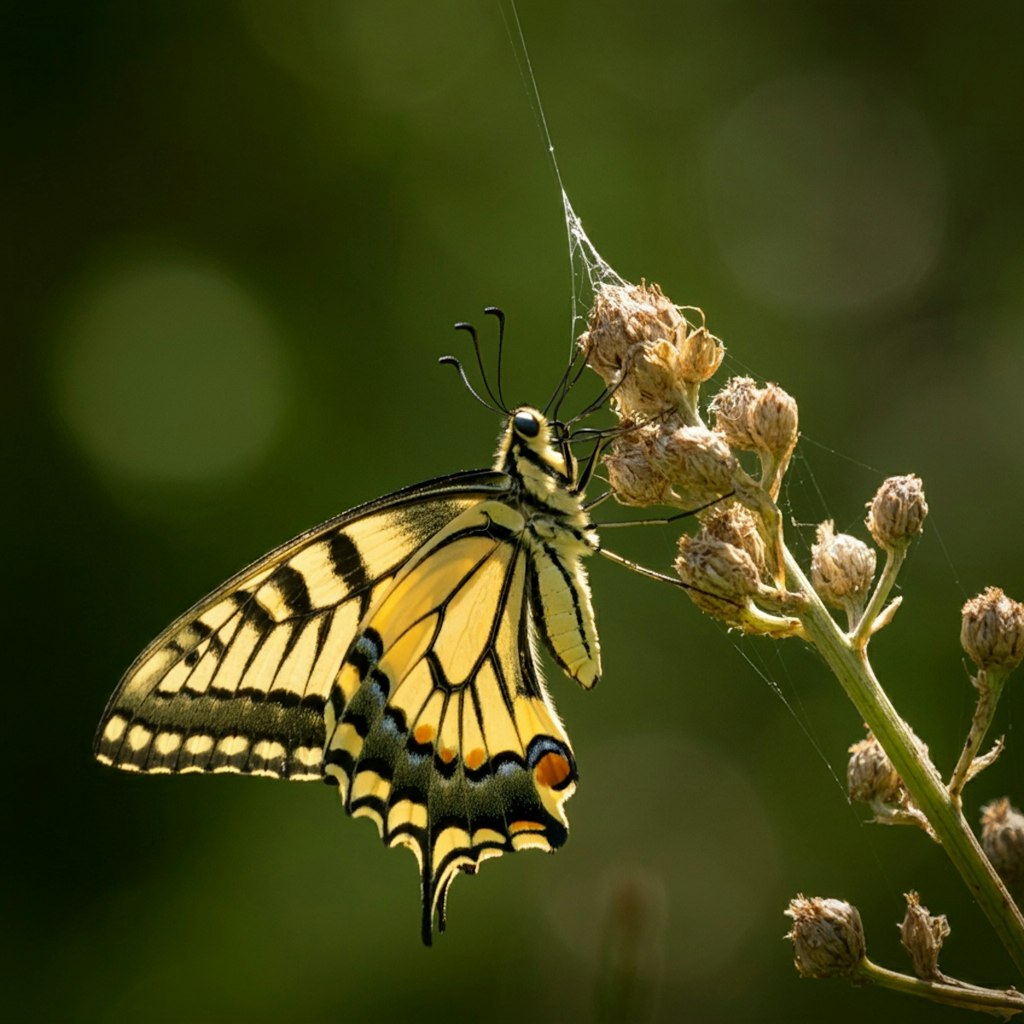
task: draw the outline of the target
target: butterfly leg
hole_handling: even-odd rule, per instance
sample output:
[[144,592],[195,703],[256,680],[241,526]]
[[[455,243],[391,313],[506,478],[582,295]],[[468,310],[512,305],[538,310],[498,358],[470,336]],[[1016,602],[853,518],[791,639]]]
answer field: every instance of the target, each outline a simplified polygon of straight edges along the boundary
[[[611,528],[656,525],[663,526],[699,513],[733,496],[735,492],[729,492],[694,509],[677,513],[670,516],[650,519],[597,523],[593,524],[601,530]],[[606,499],[607,493],[598,497],[595,501],[588,504],[587,509]]]

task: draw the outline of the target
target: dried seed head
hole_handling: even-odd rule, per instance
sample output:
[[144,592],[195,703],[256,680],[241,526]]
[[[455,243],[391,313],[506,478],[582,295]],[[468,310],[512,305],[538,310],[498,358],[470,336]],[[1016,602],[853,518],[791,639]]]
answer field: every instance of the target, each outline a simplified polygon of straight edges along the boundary
[[789,905],[786,913],[793,921],[792,929],[785,937],[793,942],[795,956],[794,963],[801,976],[817,978],[855,975],[866,955],[866,944],[860,915],[856,908],[844,901],[828,898],[807,898],[799,894]]
[[981,816],[982,834],[981,838],[984,852],[1001,878],[1011,889],[1020,890],[1024,881],[1024,817],[1005,796],[983,807]]
[[770,383],[758,392],[750,410],[749,419],[750,432],[758,450],[769,453],[777,458],[788,458],[795,448],[798,436],[798,409],[796,401],[778,385]]
[[653,446],[652,453],[655,469],[667,477],[683,503],[695,508],[731,493],[734,489],[735,474],[740,467],[722,435],[701,426],[684,426],[661,432]]
[[818,526],[816,545],[812,545],[811,578],[813,587],[825,603],[833,607],[844,608],[861,605],[869,592],[874,577],[876,562],[875,552],[864,543],[851,535],[835,533],[832,521],[826,521]]
[[759,588],[759,572],[753,560],[743,549],[709,537],[682,535],[678,545],[679,554],[674,564],[680,579],[690,588],[689,595],[696,605],[710,614],[725,621],[738,624],[748,599],[757,593]]
[[850,757],[847,770],[848,792],[852,800],[868,803],[898,804],[902,802],[903,788],[901,779],[892,763],[875,737],[869,732],[867,738],[856,743],[849,748]]
[[685,399],[676,370],[676,352],[670,341],[661,337],[633,350],[625,381],[616,396],[622,410],[649,415],[660,415],[669,410],[674,411]]
[[626,300],[630,293],[631,288],[606,285],[598,290],[588,316],[588,329],[578,338],[578,344],[586,356],[588,365],[610,385],[616,382],[626,366],[629,355],[635,345],[642,343],[644,336],[642,319],[638,316],[632,317],[628,311],[633,307]]
[[633,412],[652,417],[691,406],[686,385],[699,382],[712,374],[720,363],[725,348],[702,327],[692,331],[679,308],[666,297],[657,284],[636,286],[603,285],[598,291],[588,318],[588,330],[579,338],[579,345],[586,354],[588,364],[611,386],[618,385],[614,400],[623,415]]
[[777,460],[788,459],[795,447],[798,436],[798,409],[795,400],[775,383],[760,388],[752,378],[738,377],[729,380],[721,391],[711,400],[710,409],[715,419],[715,427],[724,435],[731,446],[740,450],[753,451],[771,456]]
[[751,557],[760,574],[764,574],[766,570],[766,546],[759,530],[755,516],[745,507],[735,502],[729,502],[715,505],[701,515],[701,535],[708,538],[730,544],[746,552]]
[[760,390],[752,378],[744,377],[734,377],[727,381],[724,387],[711,401],[709,409],[714,417],[715,429],[722,433],[730,446],[739,450],[754,451],[758,449],[758,441],[753,432],[751,422],[751,410],[757,401]]
[[904,476],[892,477],[883,482],[873,499],[868,505],[869,513],[865,521],[872,536],[879,547],[887,550],[907,545],[923,528],[923,524],[928,512],[921,479],[912,474]]
[[653,423],[628,429],[615,443],[613,447],[603,458],[611,487],[617,500],[624,505],[643,506],[672,503],[674,496],[670,481],[654,464],[654,448],[662,429]]
[[909,953],[916,977],[926,980],[942,980],[938,965],[938,958],[945,938],[949,935],[951,930],[945,915],[932,916],[926,907],[922,906],[917,892],[913,891],[905,894],[907,909],[904,919],[900,926],[902,944]]
[[998,587],[989,587],[981,594],[968,601],[963,607],[960,639],[963,648],[979,668],[984,670],[995,669],[1007,673],[1017,667],[1024,658],[1024,605],[1010,598]]
[[679,352],[677,366],[681,378],[688,383],[699,384],[711,378],[719,368],[725,355],[725,348],[719,339],[708,332],[705,326],[701,325],[688,333],[678,343]]

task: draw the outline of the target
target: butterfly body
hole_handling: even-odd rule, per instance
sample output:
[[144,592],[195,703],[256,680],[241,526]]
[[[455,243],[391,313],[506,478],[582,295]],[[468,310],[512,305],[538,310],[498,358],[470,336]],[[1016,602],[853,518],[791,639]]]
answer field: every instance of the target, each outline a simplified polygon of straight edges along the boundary
[[95,751],[100,762],[139,772],[232,772],[335,783],[348,813],[373,819],[386,845],[410,847],[420,864],[423,940],[430,943],[435,911],[443,928],[446,891],[458,870],[472,873],[483,860],[520,849],[555,850],[568,836],[564,805],[577,783],[576,759],[536,665],[535,637],[538,632],[561,669],[589,688],[600,675],[600,654],[583,557],[599,549],[568,446],[539,411],[524,407],[510,413],[492,470],[457,474],[403,490],[339,516],[280,547],[238,574],[171,625],[131,666],[109,702],[97,734]]

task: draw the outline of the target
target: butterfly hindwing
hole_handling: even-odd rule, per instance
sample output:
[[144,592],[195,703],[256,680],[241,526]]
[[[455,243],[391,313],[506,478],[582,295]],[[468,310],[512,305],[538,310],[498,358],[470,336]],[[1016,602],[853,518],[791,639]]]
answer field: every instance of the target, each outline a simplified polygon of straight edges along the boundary
[[536,670],[533,651],[529,577],[534,573],[533,552],[521,514],[499,501],[483,501],[461,514],[412,557],[384,594],[371,607],[328,701],[325,771],[337,781],[347,811],[372,818],[386,844],[410,846],[421,867],[424,940],[429,943],[433,911],[443,912],[447,887],[458,870],[473,872],[482,860],[524,847],[552,851],[565,841],[568,823],[562,806],[575,787],[576,767],[569,743]]

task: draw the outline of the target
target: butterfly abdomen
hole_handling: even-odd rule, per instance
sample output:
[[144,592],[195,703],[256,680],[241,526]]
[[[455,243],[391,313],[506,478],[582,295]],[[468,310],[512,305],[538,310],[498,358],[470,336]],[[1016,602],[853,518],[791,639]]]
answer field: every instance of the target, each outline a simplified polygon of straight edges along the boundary
[[[499,450],[499,460],[514,480],[526,526],[524,538],[530,553],[530,594],[536,622],[550,652],[563,671],[589,689],[600,677],[600,651],[588,580],[581,559],[597,550],[598,539],[583,505],[583,497],[576,487],[576,465],[570,454],[558,451],[551,442],[550,427],[539,411],[523,408],[512,416]],[[536,433],[532,433],[531,421],[537,425]]]
[[587,688],[594,686],[601,675],[600,648],[592,607],[588,580],[577,555],[560,549],[556,542],[533,538],[532,577],[531,598],[536,608],[536,620],[549,651],[565,673]]

